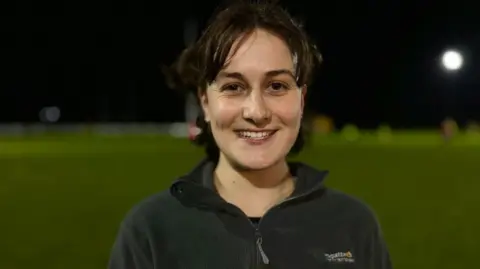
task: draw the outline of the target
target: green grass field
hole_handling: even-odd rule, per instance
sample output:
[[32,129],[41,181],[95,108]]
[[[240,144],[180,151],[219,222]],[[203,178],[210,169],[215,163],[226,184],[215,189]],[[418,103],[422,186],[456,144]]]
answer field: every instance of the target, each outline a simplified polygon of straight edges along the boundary
[[[129,136],[107,137],[79,136],[50,136],[23,138],[0,137],[0,269],[28,269],[32,268],[65,269],[97,269],[106,268],[110,250],[120,221],[132,205],[147,196],[166,188],[175,177],[186,172],[202,158],[202,152],[185,140],[156,136]],[[421,133],[415,134],[405,133],[393,137],[392,141],[380,142],[372,135],[366,135],[356,143],[346,143],[344,139],[336,136],[328,138],[316,137],[314,143],[298,158],[316,167],[331,170],[326,184],[363,199],[375,209],[383,227],[396,269],[469,269],[478,267],[476,255],[480,247],[480,194],[480,147],[477,139],[466,138],[445,146],[437,134]]]

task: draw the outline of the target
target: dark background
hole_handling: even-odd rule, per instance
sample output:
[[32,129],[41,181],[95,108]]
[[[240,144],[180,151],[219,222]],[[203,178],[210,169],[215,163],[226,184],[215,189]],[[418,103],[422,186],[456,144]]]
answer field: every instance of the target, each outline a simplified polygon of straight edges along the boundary
[[[217,4],[206,1],[75,1],[5,1],[0,4],[0,269],[46,268],[102,269],[106,267],[121,222],[134,206],[151,195],[167,189],[175,179],[191,170],[205,156],[203,150],[180,138],[188,134],[185,124],[88,124],[98,122],[161,122],[184,121],[184,98],[167,87],[161,73],[161,64],[170,64],[185,47],[184,22],[195,18],[201,27]],[[396,269],[442,269],[477,268],[480,237],[479,191],[480,129],[457,132],[452,124],[439,133],[440,122],[447,116],[453,116],[463,128],[470,119],[480,122],[479,54],[480,14],[477,1],[390,1],[386,0],[318,1],[283,1],[290,12],[304,19],[308,31],[316,40],[325,60],[310,90],[309,107],[332,118],[342,131],[328,136],[328,123],[317,121],[309,144],[296,159],[319,169],[330,171],[325,185],[362,199],[377,215]],[[453,47],[464,53],[465,67],[456,73],[446,73],[439,63],[442,52]],[[61,111],[60,124],[31,124],[39,121],[40,109],[56,105]],[[347,123],[354,123],[363,129],[388,124],[395,129],[357,130]],[[400,128],[412,128],[403,133]]]
[[[167,88],[160,70],[161,64],[170,64],[185,46],[184,27],[186,19],[196,19],[201,29],[218,2],[214,1],[110,1],[100,0],[95,2],[57,1],[14,1],[1,4],[0,75],[0,122],[38,122],[38,113],[44,106],[58,106],[61,110],[60,122],[137,121],[171,122],[184,120],[184,98]],[[471,120],[480,120],[479,57],[476,51],[480,44],[480,19],[475,1],[389,1],[385,0],[325,1],[298,1],[282,1],[294,15],[301,18],[324,56],[325,61],[310,89],[309,105],[317,112],[331,116],[337,124],[353,123],[363,128],[373,128],[384,122],[396,128],[416,128],[437,127],[446,116],[453,116],[461,124]],[[455,48],[464,52],[465,62],[464,68],[455,74],[448,74],[441,69],[439,56],[447,48]]]

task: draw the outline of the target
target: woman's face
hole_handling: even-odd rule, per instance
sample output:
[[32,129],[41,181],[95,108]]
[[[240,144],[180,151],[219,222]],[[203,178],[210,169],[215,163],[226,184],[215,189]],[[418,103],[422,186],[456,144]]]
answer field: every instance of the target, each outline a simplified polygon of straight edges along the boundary
[[228,64],[217,76],[214,82],[209,85],[206,91],[199,94],[206,121],[210,123],[213,136],[220,150],[220,157],[225,159],[237,166],[251,170],[259,170],[264,169],[284,160],[294,143],[299,132],[304,105],[305,87],[297,87],[295,70],[296,60],[284,41],[275,35],[263,30],[257,30],[242,42],[237,44],[237,50],[235,54],[229,56]]

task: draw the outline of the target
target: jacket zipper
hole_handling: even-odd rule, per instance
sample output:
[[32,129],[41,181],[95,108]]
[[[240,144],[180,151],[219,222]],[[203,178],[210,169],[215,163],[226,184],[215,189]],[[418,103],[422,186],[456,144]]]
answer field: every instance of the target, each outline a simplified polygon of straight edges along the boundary
[[250,220],[246,214],[245,216],[247,217],[251,224],[255,229],[255,245],[257,252],[256,250],[257,253],[255,261],[255,265],[258,265],[260,260],[263,264],[267,265],[271,262],[270,261],[263,248],[263,239],[259,229],[261,223],[264,217],[273,210],[288,202],[305,196],[310,194],[311,193],[316,190],[310,190],[310,191],[301,195],[299,195],[292,197],[286,199],[269,209],[260,219],[257,226],[251,221]]
[[269,259],[265,252],[264,252],[262,244],[263,240],[263,239],[257,227],[256,232],[256,238],[257,256],[257,265],[258,263],[258,254],[260,254],[260,257],[263,264],[268,265],[269,263]]

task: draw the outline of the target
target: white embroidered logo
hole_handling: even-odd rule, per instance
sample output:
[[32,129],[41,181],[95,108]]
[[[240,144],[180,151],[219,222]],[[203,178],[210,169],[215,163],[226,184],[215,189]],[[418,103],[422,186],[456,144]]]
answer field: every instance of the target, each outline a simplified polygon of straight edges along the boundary
[[325,257],[328,262],[343,263],[354,263],[355,261],[355,260],[351,252],[349,251],[345,252],[339,252],[330,254],[326,253],[325,256]]

